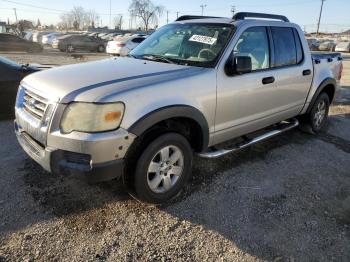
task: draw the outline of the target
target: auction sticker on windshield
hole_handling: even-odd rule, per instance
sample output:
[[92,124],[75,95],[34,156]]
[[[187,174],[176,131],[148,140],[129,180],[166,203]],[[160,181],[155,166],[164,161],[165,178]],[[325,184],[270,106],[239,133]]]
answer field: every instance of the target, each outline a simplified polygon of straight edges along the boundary
[[217,40],[217,38],[210,37],[208,36],[198,35],[194,35],[188,40],[191,41],[198,42],[210,45],[213,45]]

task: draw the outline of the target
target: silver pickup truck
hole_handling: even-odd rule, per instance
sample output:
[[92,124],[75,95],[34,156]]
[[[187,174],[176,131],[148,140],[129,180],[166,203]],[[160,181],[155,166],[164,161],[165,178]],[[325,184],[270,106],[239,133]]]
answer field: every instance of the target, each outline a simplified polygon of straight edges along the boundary
[[336,95],[342,69],[341,55],[336,53],[323,53],[311,54],[302,30],[283,16],[254,13],[238,13],[232,19],[213,17],[183,16],[176,21],[161,28],[148,38],[125,58],[114,58],[75,65],[64,66],[30,75],[22,81],[17,95],[15,129],[18,140],[24,150],[48,172],[72,175],[84,174],[89,181],[95,182],[121,178],[132,194],[143,201],[154,203],[164,202],[178,194],[190,176],[193,152],[204,158],[215,158],[230,153],[298,126],[311,133],[318,133],[327,123],[329,107]]

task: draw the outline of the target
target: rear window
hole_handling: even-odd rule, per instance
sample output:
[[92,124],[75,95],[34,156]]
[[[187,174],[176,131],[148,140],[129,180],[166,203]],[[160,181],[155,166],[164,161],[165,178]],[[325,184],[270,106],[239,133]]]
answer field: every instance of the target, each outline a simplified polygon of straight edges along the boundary
[[140,43],[144,41],[146,39],[144,38],[136,38],[132,39],[132,42],[136,43]]
[[296,61],[297,59],[296,63],[298,64],[302,62],[304,58],[303,50],[300,38],[298,33],[296,29],[293,29],[294,36],[296,49]]
[[294,38],[294,33],[292,28],[284,27],[271,27],[271,31],[274,44],[274,52],[275,56],[274,63],[274,67],[279,67],[297,64],[297,49],[296,44]]

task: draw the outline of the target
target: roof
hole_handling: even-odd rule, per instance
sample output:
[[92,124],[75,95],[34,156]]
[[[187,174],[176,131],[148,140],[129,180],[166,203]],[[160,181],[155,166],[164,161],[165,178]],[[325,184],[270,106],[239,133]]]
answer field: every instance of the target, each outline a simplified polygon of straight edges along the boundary
[[285,22],[272,20],[254,19],[250,19],[240,20],[237,21],[229,18],[206,18],[204,19],[186,20],[174,22],[177,23],[184,24],[188,24],[193,23],[193,24],[197,23],[214,24],[221,24],[234,25],[235,27],[239,27],[246,24],[254,24],[254,26],[281,26],[286,25],[294,27],[298,25],[289,22]]
[[199,16],[187,15],[179,17],[176,21],[178,23],[214,23],[231,24],[238,25],[242,23],[248,23],[254,21],[255,23],[258,21],[263,24],[268,24],[275,23],[282,24],[280,23],[286,24],[290,22],[287,17],[280,15],[269,14],[261,13],[239,12],[234,15],[233,18],[218,17],[204,16]]

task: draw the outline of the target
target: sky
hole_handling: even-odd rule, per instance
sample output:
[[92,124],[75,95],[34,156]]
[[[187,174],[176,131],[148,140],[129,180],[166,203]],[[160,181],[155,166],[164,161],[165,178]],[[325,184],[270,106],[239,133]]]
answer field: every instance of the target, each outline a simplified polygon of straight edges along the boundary
[[[177,12],[181,15],[188,14],[201,15],[202,11],[200,6],[204,4],[204,15],[222,16],[229,17],[232,15],[230,7],[235,6],[236,11],[243,11],[272,13],[286,15],[293,22],[297,23],[309,32],[315,30],[320,10],[321,0],[234,0],[230,1],[226,0],[151,0],[154,4],[164,6],[165,11],[158,24],[161,26],[167,23],[167,10],[169,23],[177,18]],[[109,26],[110,16],[110,1],[111,3],[112,22],[115,15],[123,14],[123,29],[130,26],[128,8],[131,0],[25,0],[0,0],[0,21],[6,21],[15,22],[15,16],[13,8],[16,8],[18,19],[25,19],[35,21],[39,18],[42,24],[57,24],[60,20],[60,14],[71,9],[75,6],[81,6],[87,10],[95,10],[101,17],[100,22],[104,26]],[[321,22],[321,31],[330,32],[335,32],[344,31],[350,29],[350,0],[326,0],[324,3],[323,14]]]

